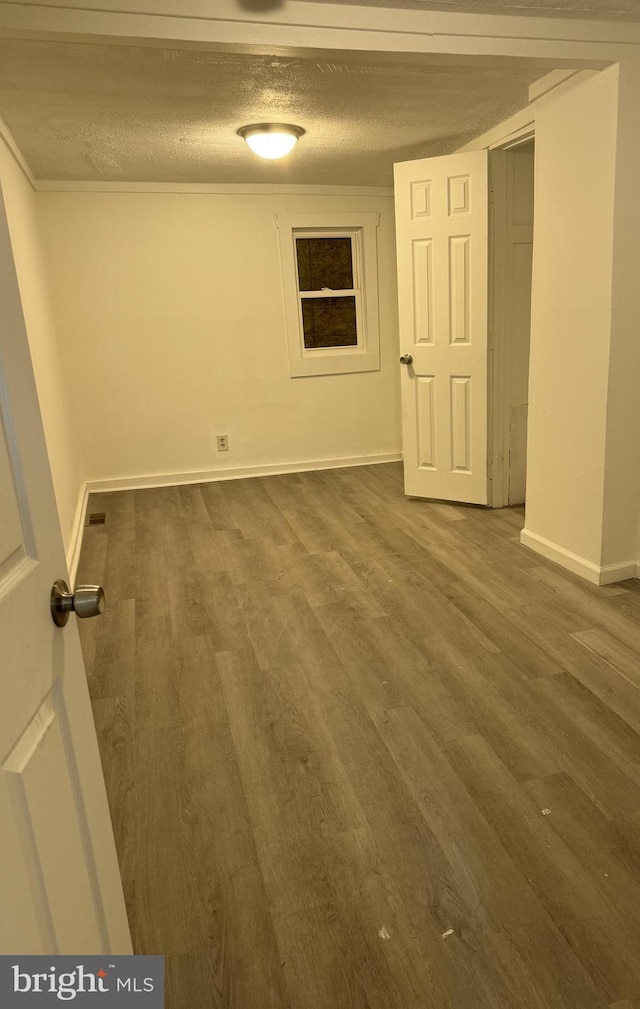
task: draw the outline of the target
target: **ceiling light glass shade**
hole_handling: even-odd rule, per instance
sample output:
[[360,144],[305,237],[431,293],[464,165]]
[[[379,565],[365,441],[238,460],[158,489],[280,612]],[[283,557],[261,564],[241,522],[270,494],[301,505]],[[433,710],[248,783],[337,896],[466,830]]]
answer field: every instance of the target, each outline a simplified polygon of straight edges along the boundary
[[289,124],[255,124],[240,128],[237,132],[243,138],[254,153],[265,159],[274,160],[284,157],[292,150],[300,136],[306,132],[300,127]]

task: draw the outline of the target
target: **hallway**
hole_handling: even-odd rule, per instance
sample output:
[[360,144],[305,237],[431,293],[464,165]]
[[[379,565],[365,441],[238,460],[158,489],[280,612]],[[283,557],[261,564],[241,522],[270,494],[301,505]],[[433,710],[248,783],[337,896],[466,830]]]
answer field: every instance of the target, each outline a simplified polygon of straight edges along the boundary
[[167,1009],[609,1009],[636,1009],[640,1004],[640,588],[637,580],[597,589],[520,547],[521,509],[489,510],[404,499],[400,464],[384,465],[91,496],[89,513],[105,512],[105,525],[87,525],[77,581],[103,583],[108,600],[105,616],[80,627],[135,951],[167,956]]

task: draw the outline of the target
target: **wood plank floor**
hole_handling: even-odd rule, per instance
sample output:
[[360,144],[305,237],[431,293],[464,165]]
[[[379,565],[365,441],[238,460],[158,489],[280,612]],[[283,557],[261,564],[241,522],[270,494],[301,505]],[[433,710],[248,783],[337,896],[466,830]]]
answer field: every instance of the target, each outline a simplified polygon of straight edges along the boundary
[[640,1009],[640,582],[595,589],[518,545],[521,509],[491,511],[404,499],[400,466],[388,465],[92,496],[89,510],[106,512],[106,525],[86,527],[78,581],[103,582],[109,605],[104,617],[80,625],[135,950],[166,955],[169,1009]]

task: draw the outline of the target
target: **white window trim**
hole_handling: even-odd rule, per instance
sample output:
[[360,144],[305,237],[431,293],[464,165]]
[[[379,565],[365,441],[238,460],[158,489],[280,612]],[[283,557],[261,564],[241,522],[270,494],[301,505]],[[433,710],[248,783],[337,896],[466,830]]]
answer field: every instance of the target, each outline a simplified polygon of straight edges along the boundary
[[[362,264],[361,233],[359,229],[303,229],[295,228],[292,232],[294,255],[294,267],[296,271],[297,307],[298,322],[301,329],[303,353],[313,354],[313,357],[326,357],[364,349],[365,345],[366,324],[365,309],[363,304],[364,280]],[[349,289],[325,289],[300,291],[298,285],[296,240],[306,238],[348,238],[350,242],[353,286]],[[336,298],[353,297],[355,301],[357,341],[356,345],[339,348],[305,348],[304,343],[304,330],[302,318],[302,304],[305,299]]]
[[[363,372],[380,370],[379,338],[377,249],[377,228],[379,224],[379,214],[368,212],[344,212],[346,213],[276,214],[275,218],[279,236],[286,324],[291,377],[299,377]],[[304,345],[295,246],[295,237],[307,237],[311,234],[325,238],[327,233],[352,237],[354,280],[358,333],[358,344],[352,347],[307,349]],[[330,291],[325,295],[336,297],[353,292]],[[318,292],[304,292],[315,297]]]

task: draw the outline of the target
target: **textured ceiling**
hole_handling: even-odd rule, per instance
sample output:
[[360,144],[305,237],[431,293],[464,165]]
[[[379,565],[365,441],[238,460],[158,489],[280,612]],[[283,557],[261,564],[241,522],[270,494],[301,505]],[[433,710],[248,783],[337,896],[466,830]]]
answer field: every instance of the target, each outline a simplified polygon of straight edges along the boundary
[[[313,0],[313,2],[345,4],[403,9],[444,11],[460,13],[526,15],[536,16],[625,21],[640,21],[640,0]],[[261,8],[278,6],[279,0],[254,0]],[[252,6],[251,0],[246,0],[246,6]]]
[[[0,38],[0,110],[36,178],[56,180],[391,185],[393,161],[449,152],[525,105],[528,85],[548,69],[535,61],[515,67],[429,65],[421,56],[394,63],[373,54],[326,53],[308,58]],[[307,131],[293,154],[282,162],[264,162],[254,156],[235,133],[240,125],[267,120],[298,123]]]

